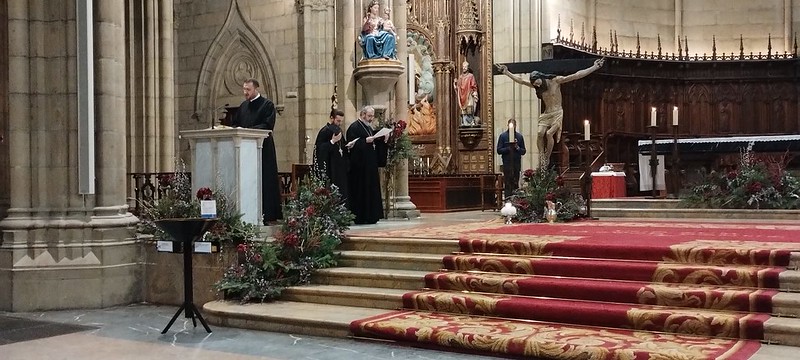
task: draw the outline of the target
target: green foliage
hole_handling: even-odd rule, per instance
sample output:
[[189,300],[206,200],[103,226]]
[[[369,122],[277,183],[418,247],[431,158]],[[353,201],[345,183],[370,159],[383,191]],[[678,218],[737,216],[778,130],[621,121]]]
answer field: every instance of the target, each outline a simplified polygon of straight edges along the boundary
[[344,205],[339,190],[330,185],[313,171],[301,184],[296,195],[284,209],[284,217],[274,241],[258,242],[249,242],[238,246],[239,262],[226,271],[221,281],[216,284],[217,289],[224,292],[228,298],[237,298],[244,302],[251,301],[269,301],[277,298],[284,288],[308,283],[314,270],[337,265],[336,248],[341,242],[354,217]]
[[143,202],[138,229],[141,233],[152,234],[162,238],[169,238],[154,224],[155,220],[174,218],[195,218],[200,217],[200,198],[210,198],[216,200],[218,221],[203,239],[207,241],[213,241],[239,243],[257,236],[256,226],[242,221],[242,214],[237,211],[235,204],[224,191],[219,189],[213,190],[201,187],[195,195],[192,191],[191,179],[180,163],[179,170],[173,175],[163,175],[158,179],[160,186],[165,192],[161,199]]
[[523,184],[509,199],[518,211],[514,219],[519,222],[539,222],[544,221],[544,211],[546,201],[551,201],[556,204],[557,221],[569,221],[585,215],[586,202],[580,194],[574,194],[565,186],[563,180],[554,169],[528,169],[523,172]]
[[785,169],[789,159],[785,156],[777,158],[754,154],[749,148],[741,154],[740,162],[737,167],[728,171],[713,171],[705,175],[703,182],[692,187],[688,194],[683,197],[684,203],[692,207],[744,209],[800,209],[800,181]]

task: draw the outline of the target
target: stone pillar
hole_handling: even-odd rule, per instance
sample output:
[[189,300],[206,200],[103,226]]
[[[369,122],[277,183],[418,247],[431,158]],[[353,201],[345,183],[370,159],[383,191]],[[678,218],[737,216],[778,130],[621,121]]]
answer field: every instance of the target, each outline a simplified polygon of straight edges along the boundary
[[302,150],[301,161],[306,164],[311,163],[314,147],[314,141],[319,130],[328,122],[330,110],[330,97],[333,92],[333,86],[336,82],[335,77],[336,72],[332,61],[334,57],[335,11],[333,0],[318,0],[316,1],[302,1],[298,2],[299,9],[303,25],[299,36],[303,39],[300,60],[300,83],[305,85],[300,90],[300,125]]
[[[122,2],[80,0],[94,5],[94,21],[96,125],[96,195],[78,194],[77,140],[78,136],[76,55],[77,51],[76,5],[54,6],[47,0],[9,2],[9,29],[16,35],[9,39],[9,105],[10,181],[11,197],[7,216],[0,224],[0,310],[15,311],[103,307],[134,302],[140,299],[139,243],[134,239],[132,228],[137,219],[127,212],[125,188],[125,120],[124,11]],[[52,42],[52,33],[62,34],[62,42]],[[59,111],[60,116],[54,116],[52,111]]]
[[174,44],[173,40],[174,28],[173,0],[159,0],[158,35],[158,45],[159,85],[158,100],[159,106],[158,119],[160,127],[159,132],[159,163],[158,170],[163,171],[174,171],[176,147],[175,99],[174,82]]
[[[403,160],[396,168],[394,176],[394,196],[390,200],[393,204],[392,208],[388,215],[389,217],[410,218],[414,218],[419,217],[419,212],[409,196],[408,179],[408,160]],[[405,1],[395,1],[392,11],[392,20],[397,30],[398,37],[397,46],[397,57],[402,61],[407,63],[408,56],[407,35],[407,17],[408,9]],[[408,103],[408,82],[406,81],[409,71],[412,71],[410,67],[406,66],[405,72],[401,74],[400,79],[397,83],[395,90],[394,119],[404,119],[407,113]]]
[[358,117],[358,111],[356,103],[357,95],[356,89],[357,85],[353,75],[357,52],[356,33],[360,27],[356,22],[356,9],[353,1],[338,1],[339,11],[338,21],[337,52],[336,56],[338,69],[337,73],[338,101],[338,108],[345,112],[345,121],[344,127]]

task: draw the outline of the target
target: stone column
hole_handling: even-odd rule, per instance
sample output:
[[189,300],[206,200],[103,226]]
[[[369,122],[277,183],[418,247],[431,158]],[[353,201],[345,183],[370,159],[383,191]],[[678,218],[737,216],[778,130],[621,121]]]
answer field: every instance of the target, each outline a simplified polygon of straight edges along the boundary
[[159,13],[158,22],[159,26],[158,37],[158,56],[157,60],[159,67],[159,85],[158,100],[159,106],[158,119],[160,127],[159,132],[159,163],[158,170],[163,171],[174,171],[176,144],[176,137],[174,76],[174,45],[173,41],[174,27],[173,0],[159,0]]
[[332,61],[334,57],[335,11],[333,0],[298,1],[299,9],[303,24],[299,37],[303,38],[300,59],[300,83],[305,85],[301,88],[300,97],[300,124],[299,128],[302,133],[303,153],[300,160],[306,164],[311,163],[314,149],[314,141],[318,132],[328,121],[330,109],[330,97],[333,92],[333,86],[336,82],[335,77],[336,72]]
[[338,108],[345,112],[345,123],[343,129],[358,116],[358,110],[356,106],[357,93],[356,91],[357,85],[353,76],[355,61],[357,41],[355,35],[360,27],[356,22],[356,9],[353,1],[338,1],[339,11],[338,22],[337,51],[336,58],[338,61],[337,66],[339,70],[337,79],[338,91]]
[[[394,204],[388,216],[390,217],[409,218],[414,218],[419,217],[419,212],[409,196],[408,179],[408,160],[403,160],[397,167],[394,175],[394,196],[390,201]],[[397,46],[397,56],[400,61],[407,63],[408,56],[407,35],[407,15],[408,9],[405,1],[395,1],[392,11],[392,20],[397,30],[398,37]],[[406,81],[409,71],[412,71],[410,66],[406,66],[405,72],[400,77],[401,80],[397,82],[395,89],[394,119],[406,119],[408,104],[408,82]]]
[[[11,167],[9,172],[11,196],[7,217],[0,221],[0,305],[0,310],[25,311],[70,308],[91,308],[131,303],[140,299],[139,266],[139,243],[133,238],[132,226],[138,220],[127,212],[125,188],[125,121],[124,11],[122,2],[79,0],[94,6],[95,87],[96,159],[96,195],[78,194],[77,50],[76,5],[53,6],[49,0],[17,1],[9,2],[9,28],[15,35],[9,42],[10,151]],[[66,41],[52,42],[54,32]],[[52,111],[59,111],[60,116],[54,116]]]

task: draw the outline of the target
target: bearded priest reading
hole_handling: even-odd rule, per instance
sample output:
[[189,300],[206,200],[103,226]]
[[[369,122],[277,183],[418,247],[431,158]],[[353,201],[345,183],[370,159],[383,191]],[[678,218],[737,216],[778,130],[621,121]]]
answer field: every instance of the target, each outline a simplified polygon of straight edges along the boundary
[[349,191],[348,206],[355,216],[354,224],[375,224],[383,215],[383,209],[378,168],[386,166],[387,156],[387,143],[390,132],[386,132],[385,135],[377,134],[371,127],[374,117],[374,108],[367,106],[360,111],[360,118],[351,124],[348,128],[346,135],[348,141],[356,141],[350,151],[350,169],[348,175]]
[[[258,91],[259,83],[254,79],[247,79],[243,85],[243,92],[246,99],[241,104],[233,118],[231,125],[237,127],[273,130],[276,122],[276,110],[272,101],[263,97]],[[265,225],[282,218],[280,191],[275,145],[272,134],[263,141],[262,154],[262,208]]]

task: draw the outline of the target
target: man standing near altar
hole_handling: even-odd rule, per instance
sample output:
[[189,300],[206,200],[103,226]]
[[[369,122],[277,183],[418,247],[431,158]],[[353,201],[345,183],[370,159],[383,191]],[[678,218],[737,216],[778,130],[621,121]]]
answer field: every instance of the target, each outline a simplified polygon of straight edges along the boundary
[[315,142],[314,165],[318,174],[324,174],[330,183],[336,186],[343,199],[348,199],[348,189],[347,174],[349,166],[349,150],[353,144],[345,143],[344,133],[340,127],[342,123],[344,115],[343,111],[334,108],[330,113],[330,121],[319,132]]
[[371,126],[374,119],[374,108],[366,105],[360,112],[358,119],[349,126],[346,135],[346,140],[355,142],[350,151],[350,169],[348,173],[349,195],[347,205],[355,216],[354,224],[374,224],[384,216],[378,168],[386,166],[387,156],[387,150],[386,145],[390,132],[383,136],[375,136],[375,132]]
[[[234,116],[231,123],[232,127],[238,127],[269,130],[273,131],[276,120],[276,110],[272,101],[263,97],[258,91],[259,83],[256,79],[250,78],[243,83],[243,93],[245,97]],[[262,153],[262,209],[264,224],[266,225],[282,218],[281,201],[275,145],[273,137],[274,133],[270,134],[263,142]]]
[[589,75],[603,66],[604,58],[595,60],[592,66],[569,75],[565,76],[546,74],[536,71],[531,72],[527,80],[508,71],[507,66],[500,64],[496,65],[497,69],[517,83],[533,88],[538,98],[544,102],[544,109],[538,120],[537,144],[540,160],[540,167],[547,168],[554,144],[560,142],[563,120],[562,95],[560,88],[561,84],[580,79]]
[[497,152],[502,158],[503,165],[504,191],[505,197],[511,196],[519,185],[519,178],[521,170],[521,157],[526,154],[526,149],[523,136],[517,130],[515,118],[508,119],[508,130],[500,134],[497,143]]

